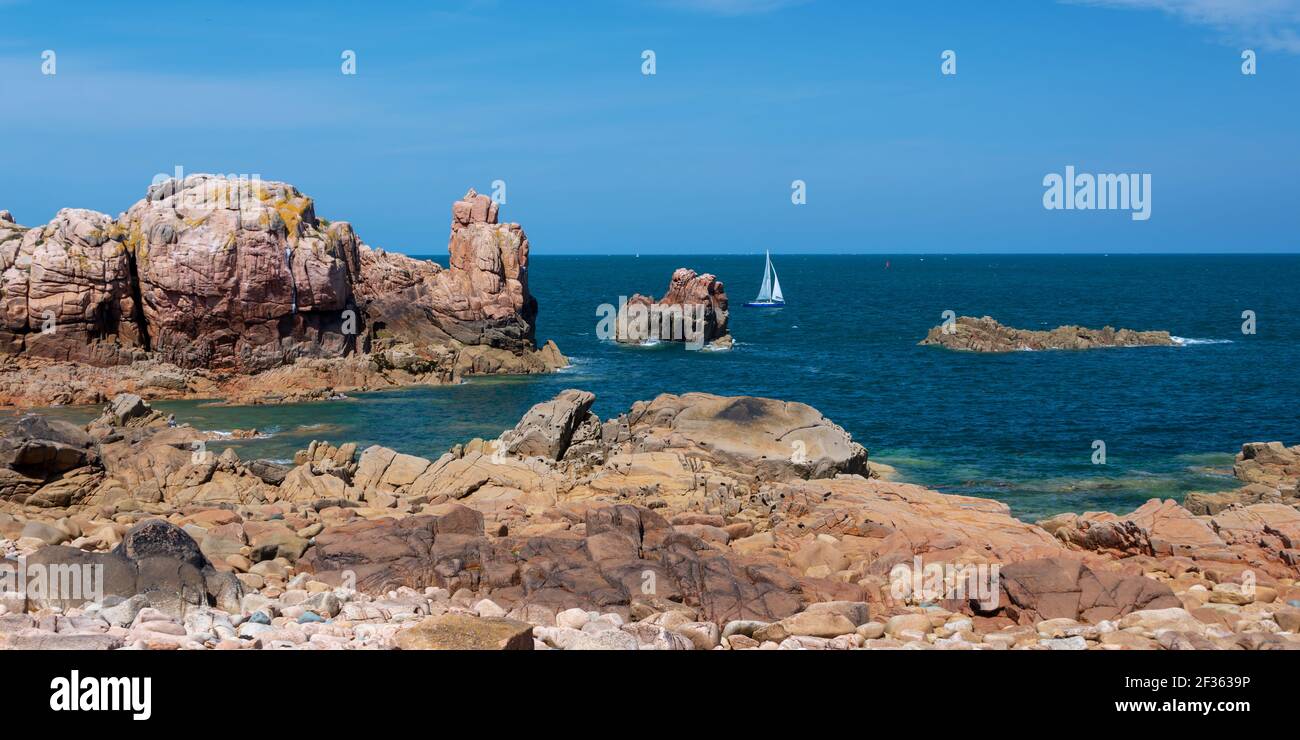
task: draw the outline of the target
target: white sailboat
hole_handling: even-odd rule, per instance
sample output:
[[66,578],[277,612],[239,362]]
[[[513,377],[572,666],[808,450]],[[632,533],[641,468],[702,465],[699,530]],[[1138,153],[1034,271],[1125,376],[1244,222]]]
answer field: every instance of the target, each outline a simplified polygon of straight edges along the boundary
[[744,304],[751,307],[780,307],[785,305],[778,277],[770,258],[770,250],[766,255],[766,261],[763,282],[759,293],[755,300]]

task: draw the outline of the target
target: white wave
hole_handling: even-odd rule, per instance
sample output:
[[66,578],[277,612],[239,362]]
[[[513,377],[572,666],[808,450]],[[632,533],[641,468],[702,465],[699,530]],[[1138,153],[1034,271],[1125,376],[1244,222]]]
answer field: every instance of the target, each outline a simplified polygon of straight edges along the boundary
[[1179,346],[1233,343],[1233,340],[1223,339],[1187,338],[1175,336],[1171,336],[1172,341]]
[[[215,430],[208,430],[204,433],[216,439],[235,439],[233,431]],[[241,439],[270,439],[274,434],[262,431],[258,431],[255,435],[241,437]]]
[[568,356],[567,363],[564,367],[557,368],[554,372],[564,374],[578,372],[581,366],[585,366],[589,363],[587,358]]

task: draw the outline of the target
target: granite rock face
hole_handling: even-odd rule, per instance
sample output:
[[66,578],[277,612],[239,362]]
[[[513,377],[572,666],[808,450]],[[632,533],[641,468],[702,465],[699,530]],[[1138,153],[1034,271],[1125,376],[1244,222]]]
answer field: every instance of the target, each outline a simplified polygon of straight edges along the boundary
[[638,294],[629,297],[617,316],[615,340],[626,343],[641,343],[652,339],[666,341],[680,341],[722,348],[731,347],[732,340],[729,330],[729,304],[723,283],[710,273],[699,274],[688,268],[679,268],[673,272],[667,291],[659,300]]
[[131,256],[123,243],[113,238],[113,220],[106,215],[82,209],[63,209],[45,226],[28,229],[0,220],[0,352],[23,353],[61,360],[97,364],[126,363],[143,357],[147,341],[141,330]]
[[354,351],[360,334],[343,331],[343,310],[355,306],[348,264],[356,259],[315,217],[313,201],[288,184],[273,182],[246,182],[197,175],[152,186],[145,199],[132,206],[116,224],[115,234],[135,263],[149,348],[161,359],[186,368],[208,367],[250,373],[285,364],[299,357],[332,357]]
[[674,451],[686,456],[718,461],[756,478],[824,478],[840,473],[868,475],[866,449],[851,440],[850,434],[806,404],[753,397],[728,397],[697,393],[679,395],[663,394],[648,402],[636,402],[626,415],[605,423],[605,439],[619,451],[636,452]]
[[365,248],[361,255],[362,293],[369,319],[379,325],[379,332],[419,346],[451,342],[529,352],[534,347],[537,301],[528,291],[528,238],[517,223],[498,224],[498,204],[471,189],[462,199],[453,203],[448,270],[437,264]]
[[[570,389],[535,407],[496,440],[472,439],[432,459],[381,447],[315,441],[283,465],[195,448],[205,434],[160,415],[137,397],[119,397],[85,428],[29,415],[0,438],[0,569],[55,569],[69,577],[99,567],[99,594],[0,593],[0,647],[107,649],[125,647],[155,649],[653,649],[1300,649],[1300,509],[1280,502],[1229,505],[1212,515],[1198,515],[1172,501],[1151,500],[1129,513],[1063,514],[1033,525],[1012,517],[1007,504],[872,478],[865,450],[813,408],[770,398],[662,395],[604,423],[591,411],[593,394]],[[1273,445],[1246,445],[1242,478],[1288,480],[1292,451]]]
[[938,345],[949,349],[980,352],[1003,352],[1054,349],[1082,349],[1141,346],[1177,346],[1168,331],[1138,331],[1108,327],[1093,329],[1077,326],[1064,326],[1048,331],[1017,329],[1005,326],[988,316],[980,318],[964,316],[956,318],[953,323],[932,328],[919,345]]
[[[353,379],[348,388],[382,387],[410,382],[446,382],[475,373],[543,372],[565,364],[554,344],[539,352],[535,345],[536,301],[528,291],[528,240],[519,224],[498,224],[496,203],[471,191],[453,205],[449,268],[366,246],[347,223],[318,219],[313,201],[289,184],[193,174],[149,187],[146,197],[115,219],[88,210],[64,209],[47,225],[30,229],[0,220],[0,351],[24,363],[12,369],[27,374],[34,383],[0,382],[0,396],[83,402],[78,390],[48,389],[76,385],[75,378],[60,379],[56,362],[73,362],[99,368],[140,367],[131,371],[110,371],[134,376],[134,385],[111,383],[113,391],[146,392],[159,385],[159,397],[203,393],[211,378],[245,377],[301,364],[301,370],[267,383],[267,387],[319,386],[330,372]],[[327,362],[330,367],[313,370],[311,361]],[[351,370],[348,360],[367,358]]]
[[1255,442],[1244,444],[1237,456],[1233,468],[1234,477],[1244,485],[1235,490],[1218,492],[1190,492],[1182,504],[1195,514],[1214,515],[1234,505],[1246,506],[1262,503],[1279,503],[1295,506],[1300,504],[1300,446],[1287,447],[1280,442]]
[[502,436],[502,444],[504,451],[525,457],[538,456],[553,460],[562,459],[582,427],[590,427],[594,436],[599,434],[600,421],[590,410],[596,394],[569,388],[550,401],[537,404],[529,410],[514,429]]

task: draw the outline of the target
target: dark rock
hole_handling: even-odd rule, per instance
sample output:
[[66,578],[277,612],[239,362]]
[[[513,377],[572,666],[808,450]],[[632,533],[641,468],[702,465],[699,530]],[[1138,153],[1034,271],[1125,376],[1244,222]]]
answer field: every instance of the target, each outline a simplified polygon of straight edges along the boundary
[[27,558],[26,565],[29,578],[38,573],[43,578],[28,583],[28,596],[29,608],[38,609],[58,606],[68,608],[95,601],[102,602],[113,598],[127,599],[136,594],[137,570],[134,563],[117,553],[96,553],[65,546],[51,546],[41,548]]
[[180,618],[192,607],[213,605],[228,611],[238,611],[238,603],[243,594],[242,586],[233,574],[217,572],[202,554],[193,539],[180,528],[164,520],[152,519],[136,525],[117,548],[108,553],[86,552],[72,547],[54,546],[42,548],[27,559],[28,577],[36,569],[54,575],[41,583],[46,588],[33,596],[30,579],[28,586],[29,608],[69,607],[92,601],[113,604],[142,595],[150,606]]
[[253,475],[270,485],[279,486],[284,480],[288,473],[292,470],[291,466],[283,465],[269,460],[259,459],[244,463],[244,467]]
[[162,519],[151,519],[138,523],[128,531],[121,543],[112,551],[135,561],[153,557],[164,557],[180,561],[198,569],[202,569],[210,565],[196,541],[181,528]]
[[1074,559],[1059,557],[1029,560],[1008,564],[1000,569],[1001,598],[997,610],[1022,624],[1033,624],[1040,620],[1064,617],[1094,623],[1104,620],[1114,620],[1133,611],[1183,606],[1168,586],[1146,577],[1093,569]]

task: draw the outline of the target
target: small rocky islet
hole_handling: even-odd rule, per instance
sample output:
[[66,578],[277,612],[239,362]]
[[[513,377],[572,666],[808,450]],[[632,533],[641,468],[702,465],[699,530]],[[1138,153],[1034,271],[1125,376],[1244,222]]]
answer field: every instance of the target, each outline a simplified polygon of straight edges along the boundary
[[[38,649],[1049,649],[1290,649],[1300,647],[1300,498],[1300,447],[1246,444],[1234,469],[1244,488],[1217,501],[1213,514],[1196,514],[1173,501],[1152,500],[1128,514],[1065,514],[1034,524],[1018,521],[1001,502],[944,494],[878,477],[864,448],[810,406],[771,399],[694,394],[658,396],[606,421],[591,412],[593,393],[572,389],[536,406],[496,440],[472,439],[432,460],[377,447],[314,442],[289,465],[193,451],[203,433],[160,414],[137,396],[120,396],[86,427],[29,414],[0,441],[0,551],[6,568],[102,565],[104,593],[83,602],[7,593],[0,597],[0,646]],[[897,578],[896,568],[920,563],[1000,567],[994,598],[937,598]],[[961,596],[949,570],[942,590]]]
[[[700,348],[719,350],[731,349],[734,340],[729,331],[729,303],[724,284],[711,273],[698,274],[690,268],[679,268],[672,274],[669,285],[662,298],[657,299],[639,294],[634,294],[628,298],[617,314],[613,332],[615,341],[625,344],[641,344],[653,340],[657,341],[696,342]],[[696,326],[688,327],[686,322],[695,322]]]
[[980,318],[961,316],[950,322],[930,329],[927,336],[918,343],[923,346],[939,346],[952,350],[991,353],[1049,350],[1077,350],[1101,348],[1155,346],[1179,346],[1177,342],[1168,331],[1139,331],[1128,329],[1115,329],[1109,326],[1098,329],[1075,326],[1061,326],[1049,331],[1017,329],[1003,325],[988,315]]

